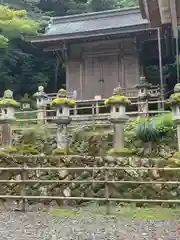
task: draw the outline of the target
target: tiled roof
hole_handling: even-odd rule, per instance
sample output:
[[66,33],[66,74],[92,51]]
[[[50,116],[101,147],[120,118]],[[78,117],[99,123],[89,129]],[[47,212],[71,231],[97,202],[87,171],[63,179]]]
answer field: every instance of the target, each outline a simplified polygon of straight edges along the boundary
[[129,8],[131,9],[116,10],[94,13],[71,16],[56,18],[53,21],[53,23],[45,35],[50,35],[69,34],[81,32],[87,32],[117,28],[129,27],[137,25],[147,24],[149,22],[148,21],[142,18],[140,11],[138,8]]
[[105,11],[94,13],[90,13],[60,17],[53,18],[52,23],[49,27],[44,35],[35,37],[36,38],[28,39],[32,42],[40,42],[52,40],[56,40],[75,39],[79,38],[96,36],[128,32],[142,30],[148,27],[148,23],[147,19],[143,19],[139,8],[128,8],[126,9],[120,9]]

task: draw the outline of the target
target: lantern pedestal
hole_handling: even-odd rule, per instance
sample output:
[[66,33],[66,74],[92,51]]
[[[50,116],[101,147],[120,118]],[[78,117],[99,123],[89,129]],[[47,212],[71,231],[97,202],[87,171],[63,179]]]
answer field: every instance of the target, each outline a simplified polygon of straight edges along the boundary
[[124,116],[116,118],[110,118],[111,123],[113,123],[114,131],[114,149],[117,149],[124,148],[124,126],[125,122],[129,119],[128,118],[125,114]]
[[67,116],[61,116],[63,117],[58,117],[53,120],[53,122],[57,124],[57,148],[66,149],[68,148],[68,123],[69,125],[71,121],[71,117]]
[[173,120],[177,126],[177,136],[178,146],[178,150],[180,153],[180,115],[178,118],[177,116],[173,118]]

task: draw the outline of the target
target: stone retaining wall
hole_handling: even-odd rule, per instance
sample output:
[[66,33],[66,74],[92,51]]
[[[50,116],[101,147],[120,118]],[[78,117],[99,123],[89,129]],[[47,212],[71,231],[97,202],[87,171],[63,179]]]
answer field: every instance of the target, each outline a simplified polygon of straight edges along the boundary
[[[178,181],[180,177],[180,171],[148,170],[131,170],[131,167],[163,167],[168,166],[169,161],[161,159],[154,159],[131,157],[116,158],[111,156],[92,158],[94,157],[72,156],[28,156],[0,156],[0,167],[11,167],[24,166],[24,163],[30,167],[95,167],[93,166],[101,167],[106,165],[110,167],[129,167],[129,170],[110,170],[108,174],[109,180],[122,180],[149,181]],[[140,198],[151,199],[180,199],[180,185],[162,184],[146,184],[142,185],[137,183],[133,184],[127,183],[120,184],[116,183],[110,183],[109,186],[110,197],[115,198],[127,198],[125,199],[133,198],[142,199]],[[105,197],[105,183],[82,183],[84,184],[76,183],[48,184],[32,183],[27,185],[26,190],[26,195],[42,195],[63,196],[86,197]],[[64,180],[105,180],[105,171],[95,170],[93,172],[89,170],[75,170],[71,171],[63,170],[60,171],[45,171],[41,172],[37,171],[28,171],[27,179],[32,179],[51,180],[55,179]],[[23,185],[11,183],[12,184],[0,184],[0,194],[3,195],[7,194],[20,195],[22,190]],[[21,179],[21,171],[0,171],[0,179]],[[83,201],[76,202],[72,201],[68,203],[78,204]],[[62,201],[57,201],[58,204],[62,204]]]

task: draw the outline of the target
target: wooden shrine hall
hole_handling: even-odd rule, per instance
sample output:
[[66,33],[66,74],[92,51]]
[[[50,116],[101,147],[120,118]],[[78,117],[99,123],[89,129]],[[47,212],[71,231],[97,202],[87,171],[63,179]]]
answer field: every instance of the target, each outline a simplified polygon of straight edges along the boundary
[[[60,53],[66,68],[66,88],[68,92],[77,91],[77,100],[103,99],[109,97],[112,93],[113,89],[119,85],[125,89],[133,89],[139,82],[140,76],[145,75],[145,65],[154,62],[162,69],[162,64],[173,61],[174,55],[171,46],[171,30],[168,28],[161,30],[159,28],[150,26],[148,19],[142,17],[140,8],[136,7],[137,8],[119,9],[94,13],[90,13],[53,18],[45,34],[40,36],[34,37],[29,40],[33,45],[45,51],[52,51]],[[163,88],[164,86],[162,72],[161,70],[158,84]]]

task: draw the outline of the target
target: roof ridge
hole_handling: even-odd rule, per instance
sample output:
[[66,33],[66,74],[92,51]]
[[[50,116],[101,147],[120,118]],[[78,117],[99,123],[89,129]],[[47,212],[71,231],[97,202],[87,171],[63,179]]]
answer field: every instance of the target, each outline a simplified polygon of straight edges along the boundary
[[51,24],[57,24],[63,22],[63,23],[71,21],[71,22],[84,20],[89,19],[93,19],[116,16],[116,15],[123,14],[121,15],[136,13],[140,13],[140,8],[138,7],[132,7],[130,8],[123,8],[110,10],[95,12],[79,14],[69,15],[65,16],[57,17],[52,18],[53,23]]

